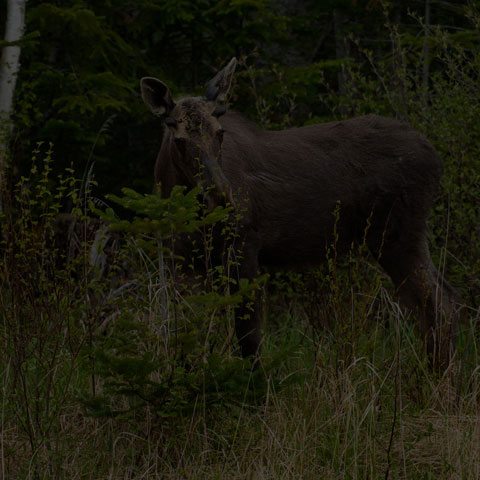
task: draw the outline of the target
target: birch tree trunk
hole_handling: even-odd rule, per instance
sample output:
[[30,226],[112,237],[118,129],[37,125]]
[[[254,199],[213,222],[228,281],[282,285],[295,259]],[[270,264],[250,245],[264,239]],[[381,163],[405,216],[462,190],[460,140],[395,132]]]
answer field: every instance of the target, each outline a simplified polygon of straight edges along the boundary
[[[2,211],[1,196],[3,176],[3,171],[7,152],[8,138],[13,128],[13,124],[10,118],[13,102],[16,80],[20,65],[20,58],[21,46],[4,46],[0,63],[0,212]],[[10,42],[15,42],[21,39],[24,31],[25,23],[25,12],[26,0],[8,0],[5,33],[5,41]]]

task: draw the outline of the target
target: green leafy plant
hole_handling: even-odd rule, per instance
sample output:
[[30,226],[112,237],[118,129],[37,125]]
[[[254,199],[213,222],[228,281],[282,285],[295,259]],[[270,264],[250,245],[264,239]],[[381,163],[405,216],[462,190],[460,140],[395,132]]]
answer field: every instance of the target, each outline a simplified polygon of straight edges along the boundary
[[[128,239],[125,245],[137,276],[135,297],[128,296],[117,306],[120,310],[119,317],[109,329],[107,338],[97,338],[92,354],[95,359],[95,373],[102,382],[102,394],[85,399],[85,405],[93,416],[123,416],[132,414],[140,407],[150,406],[159,418],[175,417],[192,411],[196,405],[232,402],[240,396],[260,394],[264,376],[261,371],[252,372],[252,363],[232,357],[233,333],[233,310],[242,302],[251,300],[261,284],[261,278],[253,282],[241,280],[239,285],[231,273],[242,253],[237,249],[232,256],[238,219],[230,207],[217,206],[212,212],[203,205],[199,187],[186,192],[184,187],[176,186],[168,198],[162,198],[161,194],[143,195],[124,188],[122,197],[110,194],[109,199],[130,212],[130,219],[118,219],[113,210],[97,211],[103,220],[109,223],[111,230],[127,233]],[[187,258],[177,251],[177,246],[187,241],[189,253]],[[216,250],[220,231],[222,240],[220,256]],[[204,271],[196,272],[199,264]],[[215,263],[220,257],[224,263]]]
[[83,200],[79,194],[79,183],[69,170],[56,178],[52,176],[52,145],[39,145],[33,153],[29,175],[20,179],[9,196],[3,190],[3,211],[0,217],[2,227],[0,247],[0,335],[2,346],[0,357],[0,368],[7,373],[3,387],[4,403],[8,415],[16,421],[15,425],[28,439],[31,468],[37,474],[44,471],[53,476],[57,475],[54,457],[59,454],[57,439],[61,428],[61,417],[72,403],[72,391],[78,380],[77,364],[83,346],[88,340],[88,326],[94,313],[91,300],[102,288],[96,276],[87,274],[90,269],[88,252],[90,244],[81,233],[76,255],[68,255],[69,247],[58,234],[60,210],[68,206],[85,233],[88,226]]

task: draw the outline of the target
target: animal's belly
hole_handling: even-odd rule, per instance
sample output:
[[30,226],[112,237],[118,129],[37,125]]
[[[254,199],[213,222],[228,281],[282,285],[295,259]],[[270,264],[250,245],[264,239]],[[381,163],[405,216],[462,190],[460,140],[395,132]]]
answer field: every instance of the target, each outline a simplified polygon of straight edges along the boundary
[[262,265],[283,265],[287,266],[291,264],[314,264],[323,262],[329,249],[334,247],[333,237],[322,235],[315,235],[311,233],[305,237],[290,237],[282,239],[274,239],[277,241],[271,241],[264,244],[260,250],[259,256],[259,260]]
[[365,233],[365,228],[368,219],[360,215],[355,215],[353,211],[342,211],[342,215],[336,216],[333,212],[329,215],[319,215],[290,217],[290,221],[284,222],[265,222],[260,230],[261,246],[259,257],[260,263],[265,265],[316,264],[323,262],[328,255],[337,256],[345,254],[351,247],[352,243],[361,240]]

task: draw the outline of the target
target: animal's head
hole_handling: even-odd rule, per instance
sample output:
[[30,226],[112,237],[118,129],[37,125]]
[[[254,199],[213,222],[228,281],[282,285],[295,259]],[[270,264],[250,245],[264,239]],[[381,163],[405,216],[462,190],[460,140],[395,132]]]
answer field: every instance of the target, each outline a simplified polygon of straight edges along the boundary
[[205,97],[187,97],[174,101],[167,85],[158,79],[150,77],[142,78],[141,83],[142,98],[151,111],[163,121],[167,129],[165,141],[169,142],[168,154],[189,187],[202,183],[204,187],[214,186],[209,195],[215,204],[227,200],[233,205],[233,200],[229,184],[220,167],[218,160],[220,156],[223,137],[223,131],[218,118],[226,112],[226,100],[237,61],[233,57],[226,67],[217,73],[207,86]]

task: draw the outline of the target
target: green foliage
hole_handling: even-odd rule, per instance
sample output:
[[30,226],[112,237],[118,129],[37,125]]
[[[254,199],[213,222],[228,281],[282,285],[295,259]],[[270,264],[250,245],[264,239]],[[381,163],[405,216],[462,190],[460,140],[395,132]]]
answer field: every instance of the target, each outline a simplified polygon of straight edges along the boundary
[[[146,478],[155,474],[167,478],[364,478],[476,478],[478,470],[478,314],[480,291],[479,204],[478,3],[431,2],[431,26],[415,12],[419,2],[330,1],[280,2],[268,0],[213,1],[113,0],[28,1],[27,34],[22,40],[22,65],[18,79],[12,154],[3,177],[0,256],[0,371],[2,399],[0,463],[8,478]],[[388,295],[388,283],[360,245],[342,260],[331,246],[325,267],[299,272],[276,272],[267,286],[264,358],[258,371],[239,357],[233,330],[234,309],[242,301],[251,301],[266,278],[249,283],[235,278],[238,259],[231,254],[239,220],[230,208],[205,209],[197,189],[176,188],[169,199],[137,192],[151,191],[152,165],[161,139],[159,125],[140,102],[137,84],[141,76],[158,76],[177,94],[203,93],[203,83],[234,55],[241,59],[230,100],[233,106],[268,128],[285,128],[373,112],[407,120],[432,140],[444,160],[445,174],[431,220],[434,259],[471,307],[460,330],[458,359],[444,379],[431,377],[414,327]],[[90,193],[92,170],[100,183],[99,196],[113,191],[107,200],[116,207],[100,214],[121,246],[110,256],[106,242],[100,253],[107,256],[105,273],[90,260],[102,227],[90,214],[101,202]],[[55,143],[55,157],[47,143]]]
[[82,300],[94,292],[101,293],[101,285],[94,279],[89,280],[82,274],[88,267],[88,262],[82,254],[74,258],[68,257],[66,245],[58,241],[58,221],[60,209],[68,205],[73,213],[86,225],[79,184],[70,170],[55,178],[52,174],[52,146],[38,145],[33,154],[29,175],[20,179],[10,197],[2,191],[4,209],[0,216],[2,239],[0,243],[0,337],[2,345],[0,356],[0,370],[11,373],[3,385],[3,404],[8,416],[15,419],[19,428],[27,438],[34,472],[48,471],[53,475],[50,463],[44,463],[45,457],[34,459],[37,451],[45,451],[47,456],[52,458],[59,453],[58,446],[54,441],[61,427],[61,416],[71,402],[72,389],[77,380],[77,365],[82,346],[86,340],[86,331],[82,326],[88,325],[91,309]]
[[287,311],[295,318],[305,318],[312,330],[313,338],[317,352],[324,336],[332,337],[332,344],[329,352],[321,353],[326,358],[325,362],[338,368],[349,365],[359,357],[371,355],[375,347],[367,340],[372,329],[379,328],[376,323],[379,310],[383,307],[387,312],[391,307],[386,308],[382,284],[389,283],[384,274],[373,263],[365,242],[358,246],[353,244],[347,256],[337,257],[335,242],[328,250],[325,264],[314,268],[305,268],[300,271],[276,272],[269,284],[270,293],[268,302],[272,311],[268,316],[279,316],[281,322],[285,321],[283,312]]
[[121,206],[143,216],[143,218],[137,217],[132,221],[125,220],[117,221],[114,212],[111,208],[101,218],[111,224],[111,230],[148,233],[158,232],[164,239],[168,236],[194,232],[203,226],[212,225],[218,222],[227,220],[233,208],[217,206],[214,211],[208,212],[200,218],[202,206],[198,199],[201,192],[200,187],[196,187],[185,193],[187,187],[175,186],[172,191],[170,197],[166,199],[162,198],[161,191],[153,195],[142,195],[130,189],[121,189],[125,197],[119,197],[115,195],[108,195],[107,198]]
[[[30,452],[33,472],[55,472],[59,445],[56,441],[65,412],[81,403],[87,414],[95,418],[133,421],[146,409],[160,422],[175,422],[200,408],[262,401],[271,385],[265,378],[265,369],[275,369],[279,359],[264,363],[264,370],[252,371],[252,363],[233,354],[232,310],[241,302],[251,300],[264,279],[238,282],[227,273],[235,265],[228,258],[224,268],[211,264],[204,281],[187,282],[190,265],[167,268],[167,259],[179,258],[168,247],[158,248],[159,239],[168,240],[200,232],[208,241],[214,228],[220,228],[227,238],[235,238],[230,206],[207,211],[200,200],[198,188],[186,193],[183,188],[176,188],[167,200],[158,195],[142,195],[127,189],[124,196],[112,196],[112,201],[135,214],[131,220],[119,220],[110,208],[103,216],[113,230],[124,234],[123,251],[108,258],[110,273],[102,275],[92,262],[92,251],[106,249],[98,244],[99,224],[89,217],[86,201],[96,210],[87,187],[80,193],[80,182],[69,172],[56,178],[51,175],[52,150],[39,145],[33,154],[31,172],[19,182],[2,214],[2,235],[0,265],[0,340],[5,347],[0,355],[0,369],[8,379],[3,385],[5,413],[17,422],[23,436],[28,439]],[[135,275],[131,289],[115,268],[115,258],[130,259],[129,273]],[[59,212],[67,206],[71,213],[68,217]],[[73,229],[82,230],[72,243]]]
[[[123,196],[109,195],[110,200],[133,213],[133,219],[118,219],[111,208],[104,212],[96,210],[113,231],[121,231],[130,235],[128,255],[133,262],[133,270],[137,272],[135,300],[127,298],[124,305],[120,306],[121,314],[105,338],[97,338],[90,355],[94,358],[95,372],[102,381],[103,394],[86,397],[85,402],[88,412],[95,416],[122,416],[137,415],[138,408],[149,406],[160,419],[187,414],[202,405],[222,405],[234,401],[239,397],[261,396],[264,374],[260,371],[252,372],[252,362],[225,355],[230,349],[233,333],[231,328],[233,309],[245,300],[252,300],[255,292],[261,285],[262,278],[250,283],[244,279],[239,282],[227,273],[237,265],[229,254],[232,247],[228,242],[236,237],[236,217],[232,215],[232,208],[219,206],[209,212],[201,201],[200,187],[187,192],[184,187],[176,186],[168,198],[162,198],[161,193],[142,195],[130,189],[123,189]],[[191,242],[196,234],[202,234],[197,246],[204,245],[213,257],[208,256],[200,249],[192,251],[193,258],[187,261],[175,252],[175,240]],[[224,265],[216,265],[213,244],[214,230],[223,232],[226,243],[220,257],[224,259]],[[192,268],[199,257],[206,272],[199,275]],[[158,303],[152,313],[151,290],[157,291]]]
[[[16,164],[24,175],[23,168],[28,168],[28,153],[36,141],[52,141],[56,146],[57,159],[55,173],[71,167],[80,178],[94,163],[96,176],[101,179],[101,193],[118,192],[127,179],[132,179],[127,186],[146,191],[151,188],[152,153],[157,147],[158,128],[139,100],[138,91],[141,76],[158,76],[170,84],[173,91],[196,88],[212,75],[221,63],[242,51],[251,51],[259,41],[266,44],[283,35],[285,21],[271,0],[249,0],[232,2],[143,0],[134,4],[121,0],[106,2],[70,0],[64,2],[31,0],[26,10],[27,34],[22,44],[22,63],[16,93],[15,123],[20,141],[13,151]],[[114,116],[109,128],[103,127]],[[112,158],[117,159],[112,172]]]

